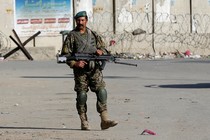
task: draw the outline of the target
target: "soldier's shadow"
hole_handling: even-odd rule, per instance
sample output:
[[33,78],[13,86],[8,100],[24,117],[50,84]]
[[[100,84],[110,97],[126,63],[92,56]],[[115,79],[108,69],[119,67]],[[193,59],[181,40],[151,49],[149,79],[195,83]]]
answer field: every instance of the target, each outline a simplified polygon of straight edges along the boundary
[[76,129],[62,128],[54,128],[40,127],[17,127],[13,126],[9,127],[0,126],[0,129],[17,129],[22,130],[20,129],[32,130],[30,129],[37,130],[79,130],[81,129]]
[[[63,131],[81,131],[81,129],[66,128],[57,128],[43,127],[21,127],[17,126],[19,127],[14,126],[8,127],[10,126],[4,127],[5,126],[0,126],[0,130],[3,129],[18,130],[48,130]],[[92,129],[89,131],[99,131],[101,130]]]
[[[72,75],[68,76],[21,76],[21,78],[37,79],[60,79],[65,78],[69,79],[69,78],[73,79],[75,77]],[[104,76],[104,78],[109,79],[132,79],[139,78],[137,76],[133,77],[135,76]]]

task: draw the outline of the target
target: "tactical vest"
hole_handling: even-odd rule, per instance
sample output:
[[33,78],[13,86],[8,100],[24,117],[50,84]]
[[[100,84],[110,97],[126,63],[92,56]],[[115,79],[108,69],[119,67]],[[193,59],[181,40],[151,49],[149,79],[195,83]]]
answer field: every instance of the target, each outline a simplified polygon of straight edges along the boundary
[[75,41],[73,42],[75,42],[73,50],[73,53],[95,53],[97,49],[96,46],[96,39],[91,30],[87,28],[87,33],[83,35],[80,34],[80,32],[74,30],[71,32],[74,36],[75,37]]

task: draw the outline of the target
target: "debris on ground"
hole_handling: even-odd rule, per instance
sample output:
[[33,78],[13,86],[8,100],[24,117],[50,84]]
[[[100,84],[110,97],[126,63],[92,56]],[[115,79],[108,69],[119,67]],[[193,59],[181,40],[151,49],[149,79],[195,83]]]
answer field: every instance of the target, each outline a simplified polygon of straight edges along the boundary
[[133,60],[146,59],[152,60],[159,59],[170,59],[181,58],[198,59],[203,58],[207,58],[210,56],[202,56],[198,54],[194,54],[189,50],[185,50],[187,51],[182,52],[178,50],[177,50],[173,52],[160,52],[160,53],[155,55],[150,53],[146,54],[136,53],[137,54],[129,53],[117,53],[112,55],[116,55],[114,56],[125,59],[135,59]]
[[156,135],[156,133],[150,130],[146,129],[140,134],[143,135],[147,134],[152,135]]

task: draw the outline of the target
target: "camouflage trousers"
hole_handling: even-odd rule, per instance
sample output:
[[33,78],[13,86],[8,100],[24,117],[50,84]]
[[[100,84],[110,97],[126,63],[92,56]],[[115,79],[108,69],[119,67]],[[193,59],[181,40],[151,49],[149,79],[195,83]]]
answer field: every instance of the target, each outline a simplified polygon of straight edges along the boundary
[[87,71],[84,69],[74,69],[74,75],[75,85],[74,90],[77,92],[84,91],[88,92],[89,89],[89,87],[92,92],[96,92],[98,88],[104,88],[105,86],[105,82],[103,80],[103,76],[102,71],[98,68],[95,69],[91,71]]
[[78,113],[79,114],[88,112],[87,111],[87,107],[86,103],[87,99],[87,93],[89,90],[90,89],[91,91],[96,93],[97,99],[96,106],[99,113],[107,109],[106,100],[107,102],[107,93],[105,87],[105,83],[103,80],[103,76],[102,71],[98,68],[95,69],[91,71],[87,71],[84,69],[74,69],[74,75],[75,85],[74,89],[77,93],[76,105]]

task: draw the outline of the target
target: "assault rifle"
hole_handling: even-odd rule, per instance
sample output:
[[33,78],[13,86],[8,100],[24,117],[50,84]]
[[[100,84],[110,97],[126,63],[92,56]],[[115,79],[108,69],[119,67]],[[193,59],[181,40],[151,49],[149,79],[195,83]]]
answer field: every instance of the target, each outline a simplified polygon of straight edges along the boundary
[[92,54],[83,54],[77,53],[72,56],[58,56],[57,59],[57,63],[66,63],[68,61],[74,60],[78,61],[76,60],[82,60],[87,61],[89,62],[89,67],[91,68],[95,67],[94,63],[90,63],[91,62],[95,62],[95,61],[103,63],[101,65],[102,70],[105,66],[105,63],[106,61],[113,62],[117,64],[129,65],[130,66],[136,66],[137,68],[137,64],[128,63],[124,62],[119,62],[116,57],[110,54],[100,55],[100,56]]

